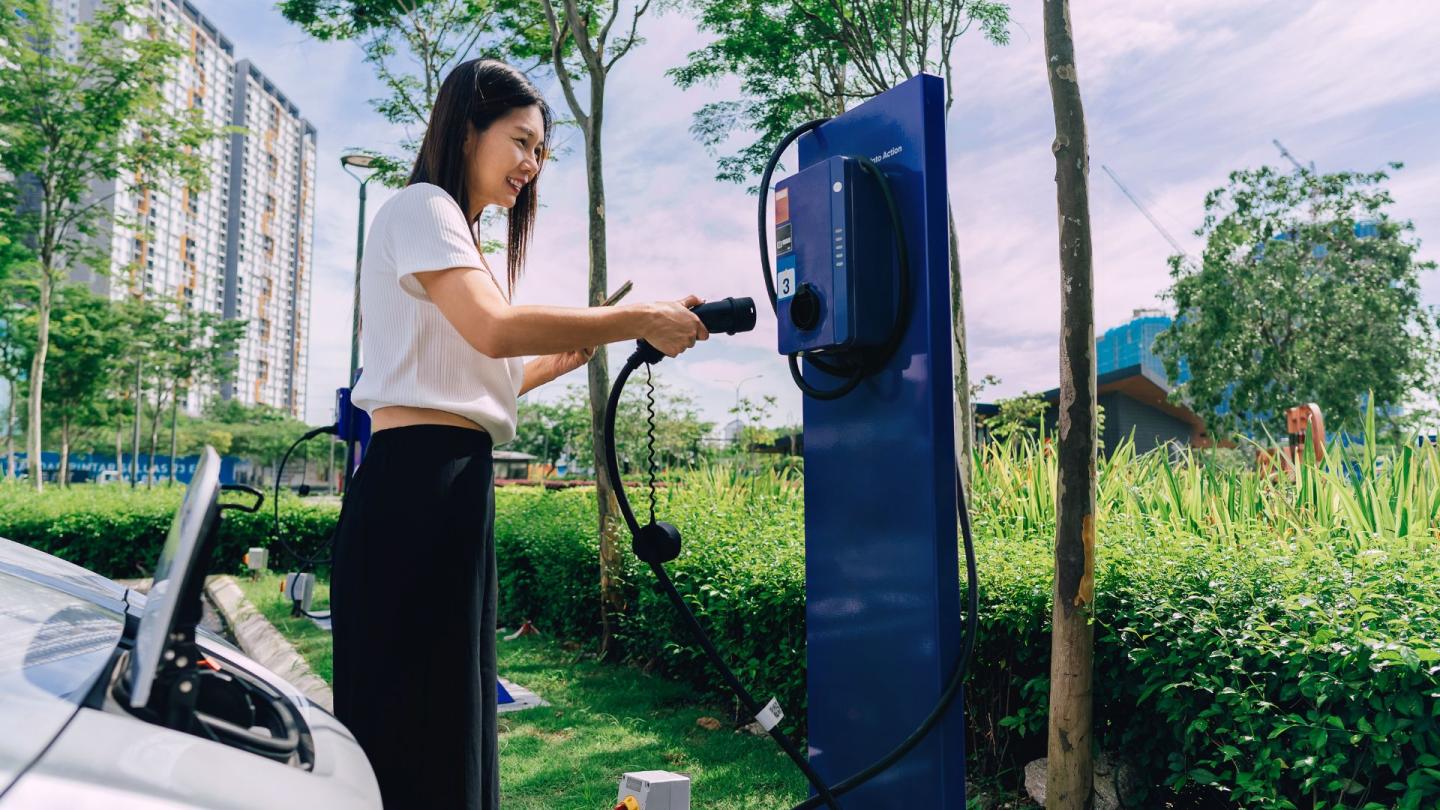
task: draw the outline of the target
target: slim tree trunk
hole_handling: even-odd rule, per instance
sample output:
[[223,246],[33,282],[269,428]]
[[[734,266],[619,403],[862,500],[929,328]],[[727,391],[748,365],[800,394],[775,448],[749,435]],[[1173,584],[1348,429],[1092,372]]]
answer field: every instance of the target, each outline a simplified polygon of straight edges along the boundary
[[138,481],[141,430],[143,419],[143,406],[144,400],[141,382],[142,376],[141,358],[137,356],[134,396],[135,409],[132,430],[132,451],[130,465],[130,484],[132,489],[137,485]]
[[178,390],[172,397],[170,420],[170,444],[168,480],[171,486],[176,485],[176,475],[175,471],[177,450]]
[[[623,41],[609,39],[610,27],[619,11],[619,4],[612,4],[608,18],[596,28],[589,13],[582,15],[576,0],[562,0],[563,15],[558,14],[552,0],[542,2],[551,37],[551,60],[573,116],[585,137],[588,200],[589,252],[589,298],[592,306],[601,304],[607,295],[606,226],[601,140],[607,72],[635,43],[634,27],[649,5],[650,0],[643,0],[633,11],[630,37]],[[610,384],[606,351],[597,351],[589,362],[587,372],[592,437],[595,454],[600,541],[601,636],[599,653],[603,658],[612,651],[613,617],[625,608],[619,584],[620,564],[618,506],[613,483],[599,458],[603,442],[604,411]],[[583,58],[590,97],[589,113],[581,106],[571,73],[562,56],[568,41]]]
[[954,379],[954,404],[955,412],[956,452],[962,484],[968,500],[970,492],[971,467],[974,444],[974,412],[970,397],[970,387],[968,371],[968,358],[958,235],[947,191],[947,215],[949,239],[952,333],[952,371]]
[[1095,545],[1096,455],[1096,374],[1094,344],[1092,250],[1088,201],[1088,146],[1075,61],[1068,0],[1044,0],[1044,39],[1056,132],[1052,150],[1055,155],[1061,277],[1060,392],[1058,422],[1058,481],[1047,782],[1047,810],[1078,810],[1092,807],[1092,717],[1094,566]]
[[123,481],[124,461],[122,451],[123,422],[116,425],[115,444],[115,469],[117,473],[116,481],[119,483]]
[[156,457],[158,446],[158,437],[161,415],[163,411],[164,399],[163,383],[157,379],[156,386],[156,398],[151,423],[149,450],[149,456],[147,462],[146,484],[147,488],[152,490],[156,473]]
[[36,347],[30,368],[27,435],[27,452],[29,464],[29,476],[36,492],[43,491],[43,473],[41,467],[42,445],[42,403],[45,361],[48,351],[52,291],[51,268],[42,269],[39,286]]
[[61,444],[60,459],[57,482],[62,488],[67,488],[69,480],[69,416],[61,416]]
[[[588,365],[587,376],[593,446],[597,450],[596,471],[600,560],[601,630],[599,656],[606,657],[612,650],[615,617],[625,608],[619,582],[622,568],[619,509],[614,487],[617,483],[610,480],[606,466],[598,459],[604,445],[604,419],[610,384],[607,351],[596,351]],[[585,130],[588,201],[589,249],[589,299],[592,306],[599,306],[608,295],[605,202],[601,140],[604,96],[604,78],[592,75],[590,79],[591,103],[588,125]]]

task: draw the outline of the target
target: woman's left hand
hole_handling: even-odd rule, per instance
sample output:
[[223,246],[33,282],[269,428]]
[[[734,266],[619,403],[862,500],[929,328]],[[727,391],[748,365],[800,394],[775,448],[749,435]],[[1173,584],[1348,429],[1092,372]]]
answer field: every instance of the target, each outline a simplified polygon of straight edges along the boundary
[[558,354],[557,357],[562,369],[562,373],[567,373],[583,366],[591,359],[598,348],[592,347]]

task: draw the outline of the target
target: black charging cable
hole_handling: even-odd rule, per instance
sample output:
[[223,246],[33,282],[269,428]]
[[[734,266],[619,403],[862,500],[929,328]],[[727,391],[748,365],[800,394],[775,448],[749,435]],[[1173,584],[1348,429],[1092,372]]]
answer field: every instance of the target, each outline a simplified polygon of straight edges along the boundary
[[[274,489],[274,537],[290,555],[306,567],[312,567],[321,563],[332,563],[334,554],[324,557],[310,557],[300,552],[284,539],[279,516],[279,495],[285,468],[290,456],[300,445],[321,435],[338,435],[338,427],[332,424],[313,429],[304,434],[292,443],[283,454],[276,471]],[[326,541],[327,545],[333,540],[333,533],[330,539]]]
[[[620,475],[615,440],[615,424],[620,396],[629,377],[641,364],[655,364],[666,356],[642,339],[619,374],[608,399],[604,427],[604,460],[623,517],[632,535],[632,549],[640,559],[649,565],[663,590],[724,681],[752,716],[758,717],[764,709],[754,698],[726,663],[676,588],[662,564],[678,556],[681,542],[679,532],[672,524],[653,521],[642,527],[635,518]],[[836,810],[839,806],[830,790],[794,742],[777,723],[766,729],[815,788],[824,804]]]
[[[673,583],[663,564],[678,557],[682,541],[678,529],[671,524],[653,520],[643,527],[636,520],[620,474],[615,438],[615,425],[620,397],[631,374],[642,364],[653,365],[666,356],[642,340],[619,373],[608,399],[604,428],[604,462],[614,488],[619,507],[632,536],[632,549],[637,557],[648,564],[668,598],[721,677],[751,715],[758,717],[764,708],[752,696],[729,667]],[[978,573],[966,499],[958,463],[956,467],[956,499],[966,561],[967,583],[967,610],[965,634],[956,666],[934,708],[918,727],[885,756],[863,770],[831,786],[826,785],[790,738],[776,726],[767,730],[815,788],[817,795],[796,806],[793,810],[811,810],[822,806],[837,807],[834,797],[848,793],[893,766],[918,745],[942,719],[961,691],[976,641],[978,626]]]
[[[820,355],[807,355],[804,359],[823,372],[844,379],[838,387],[827,389],[818,388],[804,378],[800,365],[801,353],[793,352],[788,355],[788,364],[793,381],[805,395],[821,400],[837,400],[853,390],[867,377],[883,369],[903,341],[910,319],[910,284],[909,253],[902,220],[888,180],[876,165],[866,157],[854,157],[862,170],[874,177],[886,205],[894,236],[897,265],[896,313],[886,340],[878,348],[857,350],[831,358]],[[762,172],[757,216],[762,275],[773,312],[778,316],[778,301],[769,254],[767,215],[770,184],[783,152],[802,135],[819,127],[831,119],[817,119],[801,125],[783,137],[768,159]]]
[[[279,494],[285,468],[291,454],[302,444],[322,435],[338,435],[338,426],[333,424],[313,429],[304,434],[289,446],[283,455],[276,471],[274,490],[274,538],[286,551],[292,557],[296,559],[305,570],[313,569],[317,564],[333,564],[333,543],[335,534],[333,530],[325,542],[325,547],[331,550],[328,556],[311,557],[302,553],[284,539],[279,516]],[[301,601],[298,595],[287,591],[286,597],[290,599],[295,611],[313,619],[327,619],[331,617],[331,612],[313,613],[299,607]],[[293,580],[293,587],[299,587],[299,576]]]
[[[655,521],[652,495],[651,522],[642,528],[634,517],[619,470],[615,441],[615,420],[621,393],[631,374],[640,364],[653,365],[666,356],[642,340],[616,379],[608,401],[604,430],[604,459],[622,514],[632,534],[632,550],[650,566],[662,588],[707,657],[748,711],[758,718],[763,710],[740,682],[721,656],[669,577],[663,564],[679,556],[681,543],[680,531],[671,524]],[[961,692],[978,636],[978,573],[967,501],[958,458],[955,466],[956,502],[965,556],[967,583],[965,630],[957,662],[936,704],[915,730],[875,763],[828,787],[777,724],[768,730],[808,779],[817,794],[796,806],[793,810],[810,810],[823,806],[837,808],[836,797],[852,791],[887,770],[918,746],[943,718]],[[894,233],[898,263],[897,279],[900,295],[895,323],[884,345],[858,359],[840,356],[834,365],[818,357],[805,358],[825,373],[846,378],[840,387],[828,390],[815,388],[802,378],[796,353],[788,357],[793,379],[807,396],[830,401],[848,394],[866,377],[884,367],[898,349],[908,327],[910,315],[909,253],[898,208],[886,178],[870,160],[858,158],[863,169],[875,176],[886,203]],[[775,148],[762,173],[758,220],[762,272],[772,310],[779,313],[769,254],[766,211],[771,178],[783,151],[799,137],[829,119],[810,121],[786,135]]]

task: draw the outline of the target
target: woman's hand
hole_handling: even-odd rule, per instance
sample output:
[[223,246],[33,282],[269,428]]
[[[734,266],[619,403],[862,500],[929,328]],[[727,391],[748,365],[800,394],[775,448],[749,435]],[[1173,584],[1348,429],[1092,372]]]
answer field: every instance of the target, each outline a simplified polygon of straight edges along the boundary
[[594,355],[599,347],[593,347],[556,354],[556,361],[560,368],[560,374],[568,373],[585,365]]
[[694,346],[697,341],[708,339],[709,334],[701,321],[689,308],[704,303],[703,299],[691,295],[679,301],[654,302],[647,305],[652,320],[640,337],[667,356],[674,357]]

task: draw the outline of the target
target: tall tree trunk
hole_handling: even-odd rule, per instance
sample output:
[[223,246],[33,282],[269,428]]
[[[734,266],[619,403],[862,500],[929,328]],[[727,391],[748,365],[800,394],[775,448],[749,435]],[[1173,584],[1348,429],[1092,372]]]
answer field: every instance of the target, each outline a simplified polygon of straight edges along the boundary
[[154,409],[152,414],[149,449],[149,456],[147,462],[146,487],[152,490],[156,473],[156,457],[158,446],[158,436],[161,416],[164,404],[164,393],[163,382],[157,378],[156,385],[156,396]]
[[69,416],[61,416],[61,444],[60,459],[57,482],[62,488],[67,488],[69,480],[69,456],[70,436],[69,427],[70,423]]
[[954,406],[955,410],[956,452],[963,487],[968,501],[970,493],[971,470],[974,445],[974,411],[971,399],[968,369],[968,356],[958,235],[947,190],[947,216],[949,239],[952,333],[952,371],[954,379]]
[[[593,446],[597,450],[596,471],[600,560],[601,632],[599,654],[603,659],[612,651],[615,618],[625,609],[619,580],[622,568],[619,509],[613,482],[599,456],[604,444],[604,420],[610,385],[607,350],[596,352],[588,363],[587,376]],[[589,248],[589,299],[591,307],[600,305],[608,295],[605,198],[601,141],[604,97],[604,77],[591,74],[590,79],[590,112],[585,134],[588,204]]]
[[116,425],[115,444],[115,470],[117,474],[116,482],[119,483],[123,481],[124,465],[124,461],[122,451],[123,421]]
[[168,481],[171,486],[176,485],[176,473],[175,473],[177,450],[178,391],[178,387],[172,398],[170,420],[170,443]]
[[134,397],[135,409],[132,427],[132,451],[130,465],[130,484],[132,489],[138,484],[141,427],[143,423],[143,406],[144,400],[141,382],[142,376],[142,358],[137,357]]
[[1094,338],[1092,249],[1088,200],[1088,145],[1075,61],[1068,0],[1044,0],[1044,29],[1046,60],[1057,134],[1051,150],[1055,154],[1061,278],[1061,319],[1057,513],[1047,780],[1047,810],[1072,810],[1092,807],[1093,630],[1096,478],[1096,367]]
[[52,290],[53,284],[50,267],[42,270],[39,286],[36,347],[30,368],[27,435],[27,450],[30,480],[36,492],[43,491],[43,472],[41,467],[42,445],[42,403],[45,361],[48,353]]

